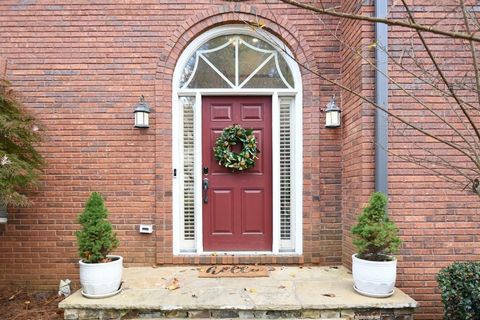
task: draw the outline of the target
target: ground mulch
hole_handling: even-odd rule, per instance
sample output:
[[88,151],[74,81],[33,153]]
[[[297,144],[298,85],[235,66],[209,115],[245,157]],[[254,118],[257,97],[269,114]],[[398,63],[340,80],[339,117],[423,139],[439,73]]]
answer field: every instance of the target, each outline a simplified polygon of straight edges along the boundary
[[64,297],[58,297],[56,292],[38,292],[32,291],[22,288],[18,288],[14,289],[10,288],[0,288],[0,320],[58,320],[63,319],[63,310],[58,308],[58,304]]

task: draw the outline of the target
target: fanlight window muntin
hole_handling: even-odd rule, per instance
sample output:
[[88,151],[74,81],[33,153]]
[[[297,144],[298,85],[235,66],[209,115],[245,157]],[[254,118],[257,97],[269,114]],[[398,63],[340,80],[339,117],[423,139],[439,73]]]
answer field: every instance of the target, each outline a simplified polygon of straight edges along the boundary
[[292,71],[282,54],[267,42],[248,35],[226,35],[213,38],[200,46],[188,60],[181,75],[179,83],[181,89],[245,89],[250,88],[291,89],[295,87]]

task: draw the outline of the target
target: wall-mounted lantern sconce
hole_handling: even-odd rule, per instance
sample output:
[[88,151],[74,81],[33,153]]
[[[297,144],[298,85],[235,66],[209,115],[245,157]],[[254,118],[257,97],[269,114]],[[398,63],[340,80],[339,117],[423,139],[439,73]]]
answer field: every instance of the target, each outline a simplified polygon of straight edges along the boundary
[[135,107],[134,113],[135,115],[135,127],[138,128],[149,128],[149,117],[150,109],[148,105],[145,101],[144,96],[142,95],[139,102]]
[[335,96],[333,96],[330,101],[327,105],[325,110],[326,118],[325,127],[330,128],[336,128],[340,127],[341,123],[341,111],[339,107],[337,106]]

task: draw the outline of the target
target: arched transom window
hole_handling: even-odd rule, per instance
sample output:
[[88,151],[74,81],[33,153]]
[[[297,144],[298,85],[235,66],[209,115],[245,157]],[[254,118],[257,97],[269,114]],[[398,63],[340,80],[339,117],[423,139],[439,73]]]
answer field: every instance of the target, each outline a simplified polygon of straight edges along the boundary
[[279,51],[267,42],[248,35],[224,35],[212,39],[203,44],[189,59],[180,78],[180,88],[184,89],[207,88],[229,89],[264,88],[292,89],[294,85],[292,73],[287,63]]

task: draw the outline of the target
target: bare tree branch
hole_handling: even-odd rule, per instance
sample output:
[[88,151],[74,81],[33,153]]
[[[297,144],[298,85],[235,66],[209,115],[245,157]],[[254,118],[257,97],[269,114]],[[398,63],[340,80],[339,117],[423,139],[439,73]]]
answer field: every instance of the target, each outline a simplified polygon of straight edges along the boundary
[[[477,90],[477,98],[480,106],[480,78],[478,66],[477,61],[477,55],[475,46],[473,42],[474,41],[469,41],[470,50],[472,57],[472,66],[475,72],[475,79]],[[470,33],[470,27],[464,2],[463,0],[460,0],[461,8],[463,16],[465,27],[468,33]]]
[[[431,113],[438,119],[453,131],[459,137],[465,142],[468,147],[468,151],[477,157],[477,153],[474,146],[470,142],[465,135],[464,135],[443,116],[441,115],[432,108],[425,103],[418,97],[413,94],[409,91],[402,85],[389,75],[385,74],[382,70],[379,70],[374,62],[369,59],[365,57],[357,50],[338,37],[336,33],[330,32],[331,35],[345,47],[351,52],[367,63],[373,68],[378,71],[384,76],[392,83],[409,97],[411,98]],[[442,89],[434,84],[429,84],[444,95],[452,97],[450,92]],[[428,83],[420,77],[411,73],[416,79],[420,79],[426,83]],[[318,19],[325,27],[325,22],[319,17]],[[388,54],[386,48],[381,47],[379,48]],[[379,46],[379,43],[374,45]],[[404,70],[408,70],[405,67]],[[465,103],[468,104],[468,103],[461,100]],[[475,107],[472,105],[473,109]]]
[[[437,70],[437,71],[440,76],[455,100],[475,132],[476,136],[480,141],[480,132],[468,112],[464,107],[462,103],[458,97],[453,90],[453,89],[446,77],[440,68],[437,62],[419,29],[416,29],[417,34],[432,62]],[[401,0],[406,10],[410,20],[415,25],[415,20],[412,13],[410,9],[406,3],[405,0]],[[477,163],[478,165],[480,170],[480,164]]]
[[315,12],[336,17],[357,20],[383,23],[392,26],[398,26],[436,34],[446,36],[450,38],[469,40],[476,42],[480,42],[480,38],[475,36],[473,33],[456,32],[446,31],[430,26],[426,26],[418,24],[413,21],[409,22],[399,21],[401,20],[388,19],[372,17],[336,11],[335,8],[318,8],[312,5],[306,4],[293,0],[280,0],[281,2],[293,5],[294,6]]
[[465,136],[456,128],[443,116],[442,116],[432,108],[425,103],[416,96],[410,92],[403,86],[394,79],[388,75],[383,72],[383,71],[378,69],[375,63],[364,57],[356,50],[355,50],[346,44],[344,44],[356,55],[360,57],[364,61],[368,63],[371,67],[378,71],[384,76],[392,83],[409,97],[411,98],[420,105],[426,109],[438,119],[453,131],[467,144],[469,148],[468,148],[470,152],[474,153],[474,148]]

